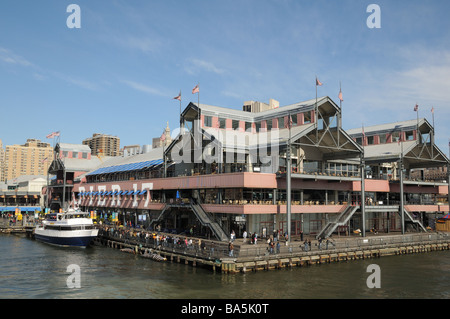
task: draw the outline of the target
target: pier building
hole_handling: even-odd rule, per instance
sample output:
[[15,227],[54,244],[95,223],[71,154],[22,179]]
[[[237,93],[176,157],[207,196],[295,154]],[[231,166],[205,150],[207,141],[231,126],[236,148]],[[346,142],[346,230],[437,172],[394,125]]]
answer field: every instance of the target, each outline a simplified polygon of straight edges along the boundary
[[449,167],[448,157],[434,144],[434,128],[424,119],[385,124],[345,131],[342,127],[341,108],[330,97],[323,97],[281,107],[275,100],[262,107],[251,100],[240,110],[190,102],[181,113],[180,127],[170,144],[131,156],[115,157],[80,175],[79,183],[75,183],[71,189],[76,203],[82,208],[97,212],[97,216],[112,218],[122,223],[140,224],[148,228],[179,232],[186,231],[227,240],[233,230],[239,237],[245,231],[268,237],[276,230],[294,236],[304,234],[326,237],[336,233],[348,234],[356,231],[365,236],[366,231],[390,232],[423,231],[433,227],[435,217],[448,212],[448,181],[428,181],[411,175],[423,169]]

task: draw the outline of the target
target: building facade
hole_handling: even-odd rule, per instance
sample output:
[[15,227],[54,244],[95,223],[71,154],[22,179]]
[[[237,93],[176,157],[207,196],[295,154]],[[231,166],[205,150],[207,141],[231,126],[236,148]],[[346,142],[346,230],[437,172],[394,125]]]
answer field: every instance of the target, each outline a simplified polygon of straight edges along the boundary
[[34,212],[40,212],[44,206],[42,192],[42,188],[46,185],[47,181],[46,176],[41,175],[35,176],[27,175],[8,180],[7,183],[0,184],[0,216],[13,216],[19,214],[27,214],[34,216]]
[[[53,149],[49,143],[45,143],[35,139],[28,139],[24,145],[6,145],[3,154],[3,174],[1,174],[3,181],[6,181],[24,175],[47,175],[48,168],[53,158]],[[2,155],[0,151],[0,156]]]
[[179,232],[195,229],[197,233],[226,240],[232,231],[240,235],[244,230],[264,236],[279,231],[295,236],[301,233],[325,237],[338,233],[348,234],[359,230],[364,235],[370,228],[385,232],[400,231],[424,231],[433,226],[432,217],[448,211],[448,180],[436,184],[410,178],[410,172],[421,168],[446,167],[450,161],[434,144],[433,129],[424,118],[415,125],[410,121],[383,125],[364,129],[342,130],[341,108],[328,96],[281,107],[273,102],[263,110],[244,106],[243,111],[190,102],[181,114],[182,129],[167,147],[154,149],[149,153],[115,159],[86,174],[86,180],[73,186],[73,194],[79,206],[105,216],[115,216],[120,223],[140,224],[150,228],[160,227],[168,231]]
[[113,136],[104,134],[94,133],[93,136],[82,141],[82,145],[88,145],[91,150],[91,154],[95,156],[120,156],[120,138]]

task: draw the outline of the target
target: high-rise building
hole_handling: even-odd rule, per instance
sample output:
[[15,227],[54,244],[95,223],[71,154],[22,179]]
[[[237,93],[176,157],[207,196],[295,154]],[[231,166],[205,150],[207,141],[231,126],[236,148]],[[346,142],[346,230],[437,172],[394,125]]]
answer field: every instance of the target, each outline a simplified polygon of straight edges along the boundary
[[36,139],[28,139],[24,145],[6,145],[4,152],[2,147],[3,157],[3,173],[1,177],[3,181],[9,180],[24,175],[46,175],[53,156],[53,149],[51,145]]
[[4,180],[4,171],[3,173],[4,167],[4,151],[2,141],[0,138],[0,182],[3,182]]
[[91,149],[92,155],[113,156],[117,156],[121,155],[120,150],[120,138],[114,136],[103,134],[96,133],[91,137],[87,138],[81,142],[84,145],[88,145]]

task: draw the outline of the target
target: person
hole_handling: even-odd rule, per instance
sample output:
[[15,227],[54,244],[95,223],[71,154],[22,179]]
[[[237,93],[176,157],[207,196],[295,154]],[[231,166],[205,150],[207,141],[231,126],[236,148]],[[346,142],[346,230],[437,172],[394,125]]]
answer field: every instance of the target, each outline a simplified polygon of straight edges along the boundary
[[229,250],[229,257],[233,257],[233,255],[234,251],[233,253],[234,248],[233,243],[230,241],[228,246]]
[[281,242],[277,241],[276,248],[277,254],[281,253],[280,252],[280,243]]
[[321,247],[322,243],[322,238],[320,237],[318,238],[319,250],[323,249],[322,248],[322,245]]
[[275,242],[271,241],[269,243],[270,250],[270,254],[273,254],[274,252],[274,243]]
[[308,242],[306,239],[304,242],[304,251],[307,252],[308,250]]
[[231,236],[231,241],[233,242],[234,241],[236,236],[234,230],[232,230],[231,234],[230,238]]
[[215,246],[214,242],[211,242],[210,251],[210,256],[213,256],[214,254],[214,246]]
[[247,234],[246,230],[244,230],[243,235],[243,244],[245,244],[247,236]]

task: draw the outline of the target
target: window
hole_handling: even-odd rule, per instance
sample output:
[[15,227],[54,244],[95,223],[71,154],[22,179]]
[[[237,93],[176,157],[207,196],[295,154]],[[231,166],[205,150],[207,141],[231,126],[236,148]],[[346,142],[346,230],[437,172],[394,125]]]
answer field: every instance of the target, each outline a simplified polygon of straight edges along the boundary
[[392,135],[392,142],[396,142],[400,141],[400,132],[393,132]]
[[207,127],[212,127],[212,117],[210,116],[205,116],[204,119],[204,126]]
[[256,132],[260,132],[261,128],[261,122],[257,122],[255,123],[256,131]]
[[235,130],[239,129],[239,120],[232,120],[232,129]]
[[278,120],[278,127],[281,128],[279,129],[284,128],[284,117],[279,117]]
[[82,157],[83,159],[87,159],[88,157],[88,156],[86,152],[82,152]]
[[407,142],[408,141],[410,141],[414,140],[414,131],[410,131],[405,133],[406,137]]
[[272,123],[273,125],[272,119],[268,119],[267,121],[266,119],[266,123],[267,131],[271,131],[272,129]]
[[360,145],[362,145],[362,137],[357,137],[356,139],[356,143]]
[[78,152],[72,152],[72,158],[78,158]]
[[294,115],[291,115],[292,122],[292,126],[297,126],[298,124],[298,119],[297,114],[292,114]]
[[226,127],[226,119],[224,118],[219,118],[219,128],[221,129],[225,129]]
[[311,112],[305,112],[304,115],[304,121],[305,125],[307,123],[311,123]]
[[379,136],[380,140],[380,144],[385,144],[387,141],[387,135],[385,134],[383,134]]
[[367,139],[367,144],[369,145],[373,145],[374,143],[374,136],[368,136]]
[[250,122],[245,122],[245,131],[247,132],[251,132],[252,123]]

